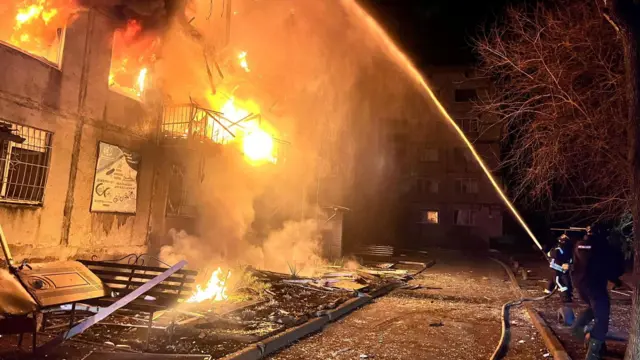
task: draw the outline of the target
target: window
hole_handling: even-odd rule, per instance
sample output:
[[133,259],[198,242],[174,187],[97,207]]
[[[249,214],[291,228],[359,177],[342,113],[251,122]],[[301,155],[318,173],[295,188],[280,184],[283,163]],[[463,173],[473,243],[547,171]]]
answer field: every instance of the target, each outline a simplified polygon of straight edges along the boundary
[[67,22],[76,7],[62,2],[42,1],[11,1],[3,0],[0,6],[0,16],[3,20],[0,24],[0,43],[7,44],[33,56],[38,59],[54,65],[59,65],[63,46],[65,29]]
[[49,170],[52,133],[22,125],[0,122],[0,127],[17,135],[13,141],[7,140],[0,140],[0,170],[2,174],[0,193],[0,201],[5,202],[39,205],[43,202],[45,188]]
[[454,93],[454,96],[455,102],[469,102],[474,101],[478,99],[478,95],[476,89],[456,89]]
[[437,162],[439,159],[439,153],[438,149],[434,148],[426,148],[421,151],[420,157],[420,161],[425,162]]
[[417,180],[417,186],[418,192],[422,194],[429,193],[438,193],[439,191],[439,182],[436,180],[430,179],[420,178],[418,179]]
[[188,204],[188,188],[187,179],[185,175],[185,169],[181,166],[173,164],[171,168],[167,198],[166,212],[167,216],[190,216],[194,215],[194,208]]
[[455,164],[460,165],[464,165],[468,163],[475,163],[475,160],[469,149],[465,147],[457,147],[453,149],[454,156],[454,160]]
[[420,223],[423,224],[438,224],[439,222],[439,212],[434,210],[423,210],[425,211],[421,211]]
[[464,118],[462,119],[458,119],[456,122],[459,127],[466,133],[478,133],[479,131],[479,122],[478,118]]
[[477,194],[478,192],[478,183],[477,179],[456,179],[455,181],[456,191],[457,193],[462,194]]
[[454,211],[454,224],[461,226],[475,226],[476,216],[476,212],[472,210],[466,209],[459,209]]

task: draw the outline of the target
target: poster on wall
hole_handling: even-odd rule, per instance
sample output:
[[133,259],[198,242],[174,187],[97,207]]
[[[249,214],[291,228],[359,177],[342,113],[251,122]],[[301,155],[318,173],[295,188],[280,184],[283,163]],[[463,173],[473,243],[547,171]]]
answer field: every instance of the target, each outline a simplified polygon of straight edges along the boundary
[[137,182],[137,175],[139,170],[140,158],[139,154],[122,148],[118,146],[100,142],[98,152],[98,157],[92,195],[91,208],[91,212],[104,212],[136,214]]

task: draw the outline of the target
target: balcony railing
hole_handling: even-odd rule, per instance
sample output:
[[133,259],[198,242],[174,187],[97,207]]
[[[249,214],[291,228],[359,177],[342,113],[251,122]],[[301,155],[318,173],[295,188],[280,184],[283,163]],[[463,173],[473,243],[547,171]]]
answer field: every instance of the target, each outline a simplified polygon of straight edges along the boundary
[[[166,140],[188,140],[200,142],[212,142],[220,144],[225,144],[236,138],[236,130],[243,130],[246,123],[253,120],[260,120],[260,114],[251,114],[239,120],[234,121],[224,117],[222,113],[217,111],[201,107],[196,104],[188,104],[184,105],[172,105],[164,107],[163,112],[162,123],[160,129],[162,138]],[[290,143],[273,137],[274,149],[274,156],[278,163],[285,159],[286,149]]]
[[225,144],[236,136],[230,128],[249,118],[247,118],[235,123],[230,120],[225,118],[220,112],[200,107],[194,104],[187,105],[173,105],[164,107],[161,129],[161,134],[164,139],[185,139],[201,141],[212,141],[216,143]]

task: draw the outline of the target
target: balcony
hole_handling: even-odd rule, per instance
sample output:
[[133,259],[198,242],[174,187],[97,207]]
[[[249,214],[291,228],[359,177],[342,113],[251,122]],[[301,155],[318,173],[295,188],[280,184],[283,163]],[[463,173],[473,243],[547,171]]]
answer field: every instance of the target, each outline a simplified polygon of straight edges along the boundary
[[[250,114],[236,121],[229,119],[221,112],[201,107],[194,103],[182,105],[170,105],[164,107],[160,129],[161,141],[166,145],[180,145],[215,144],[226,145],[240,137],[241,138],[255,129],[255,122],[260,128],[261,114]],[[271,136],[273,144],[273,163],[281,163],[286,158],[286,149],[291,143]]]
[[221,112],[200,107],[194,104],[188,104],[186,105],[177,105],[165,106],[163,112],[162,123],[160,128],[161,136],[164,140],[188,140],[200,142],[210,141],[220,144],[226,144],[236,136],[232,130],[235,127],[242,127],[241,123],[255,118],[255,115],[251,115],[237,122],[233,122],[225,118]]

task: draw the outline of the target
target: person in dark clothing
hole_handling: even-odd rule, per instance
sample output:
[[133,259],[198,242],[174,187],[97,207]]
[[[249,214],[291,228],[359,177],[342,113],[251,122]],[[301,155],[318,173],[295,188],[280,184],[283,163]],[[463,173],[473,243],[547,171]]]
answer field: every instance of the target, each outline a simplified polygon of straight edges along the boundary
[[553,269],[553,277],[548,283],[545,293],[551,293],[556,286],[562,297],[564,302],[572,302],[572,283],[569,271],[570,267],[573,262],[573,251],[570,239],[565,233],[558,238],[557,245],[547,253],[549,260],[551,269]]
[[573,333],[576,337],[584,339],[586,326],[594,319],[595,323],[590,333],[589,347],[586,359],[591,360],[601,359],[601,354],[608,329],[610,312],[610,302],[607,285],[611,277],[609,270],[616,264],[609,264],[608,245],[605,238],[601,236],[596,229],[588,228],[587,233],[582,240],[577,242],[574,254],[573,281],[581,298],[587,303],[587,309],[580,313],[573,326]]

